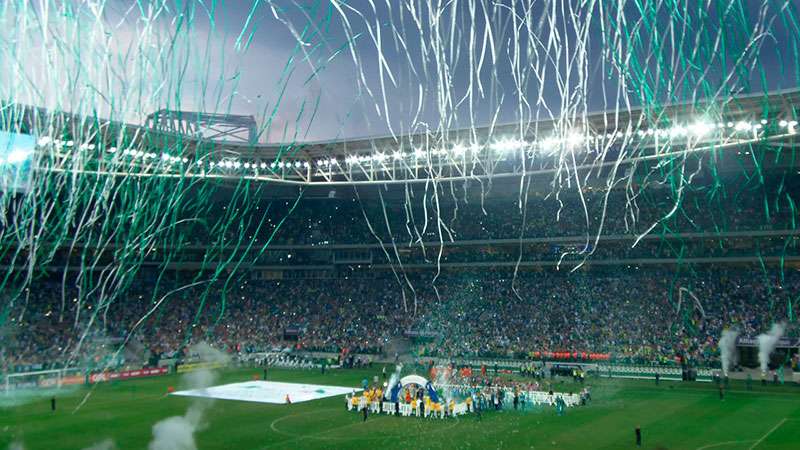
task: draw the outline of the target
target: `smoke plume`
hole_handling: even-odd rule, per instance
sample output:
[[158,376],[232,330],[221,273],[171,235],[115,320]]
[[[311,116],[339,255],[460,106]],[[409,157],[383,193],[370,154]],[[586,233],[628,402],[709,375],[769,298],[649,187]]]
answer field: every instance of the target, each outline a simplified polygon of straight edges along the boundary
[[393,373],[390,377],[387,387],[384,393],[384,399],[389,399],[392,391],[397,383],[399,383],[402,370],[403,366],[402,364],[397,364]]
[[84,450],[115,450],[116,446],[111,438],[109,438],[104,440],[85,448]]
[[[161,420],[153,426],[153,438],[148,446],[149,450],[196,450],[197,448],[194,436],[195,432],[202,429],[204,425],[203,419],[206,411],[213,405],[213,400],[204,398],[193,400],[184,416],[174,416]],[[188,373],[182,378],[188,389],[204,389],[210,387],[215,382],[215,374],[209,369],[200,369]],[[226,364],[229,360],[228,356],[205,343],[200,343],[190,347],[189,354],[197,354],[202,362]]]
[[727,376],[731,367],[736,361],[736,342],[739,332],[735,329],[724,329],[719,344],[721,356],[722,367],[724,376]]
[[762,373],[768,371],[768,366],[770,355],[773,352],[785,330],[785,324],[781,323],[774,323],[768,333],[758,335],[758,356]]

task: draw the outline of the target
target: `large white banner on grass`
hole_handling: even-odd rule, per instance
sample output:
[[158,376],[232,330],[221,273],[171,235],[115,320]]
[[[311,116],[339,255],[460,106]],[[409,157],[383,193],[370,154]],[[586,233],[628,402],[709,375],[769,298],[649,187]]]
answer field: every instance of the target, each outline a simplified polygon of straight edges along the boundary
[[171,395],[198,397],[266,403],[281,404],[286,403],[287,394],[292,403],[296,403],[345,394],[361,390],[346,387],[264,381],[249,381],[222,385],[201,389],[186,390],[175,392]]

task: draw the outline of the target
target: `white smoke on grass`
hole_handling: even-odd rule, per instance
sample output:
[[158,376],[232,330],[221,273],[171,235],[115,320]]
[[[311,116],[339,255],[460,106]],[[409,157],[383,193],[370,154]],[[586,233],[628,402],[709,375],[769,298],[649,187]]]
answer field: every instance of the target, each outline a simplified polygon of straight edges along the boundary
[[739,334],[739,331],[735,329],[724,329],[719,343],[723,373],[724,376],[727,376],[732,366],[736,361],[736,341]]
[[[184,416],[174,416],[161,420],[153,426],[153,438],[148,446],[149,450],[196,450],[197,446],[194,437],[195,432],[202,429],[204,425],[204,417],[206,412],[213,404],[213,400],[204,398],[193,400]],[[215,373],[210,369],[200,369],[188,373],[182,378],[188,389],[204,389],[210,387],[215,381]],[[213,348],[205,343],[200,343],[190,347],[189,354],[197,354],[201,361],[216,364],[226,364],[230,358],[222,352]]]
[[760,363],[761,371],[765,373],[768,369],[768,366],[770,355],[776,347],[785,330],[785,323],[774,323],[768,333],[758,335],[758,358]]
[[104,440],[85,448],[84,450],[114,450],[117,448],[115,444],[112,439],[109,438]]

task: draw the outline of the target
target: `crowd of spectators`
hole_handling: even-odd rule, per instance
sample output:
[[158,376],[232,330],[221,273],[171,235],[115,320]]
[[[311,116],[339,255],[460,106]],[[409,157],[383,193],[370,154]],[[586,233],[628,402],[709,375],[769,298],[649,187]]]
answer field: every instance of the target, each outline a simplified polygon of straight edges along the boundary
[[[771,199],[754,195],[729,201],[711,197],[706,193],[688,193],[678,200],[666,190],[632,200],[624,191],[613,191],[607,198],[605,192],[586,192],[582,200],[573,194],[559,197],[531,194],[524,203],[515,197],[462,200],[455,201],[447,195],[438,201],[415,199],[404,201],[313,199],[300,201],[296,206],[294,201],[274,201],[262,208],[270,210],[261,220],[249,221],[245,228],[233,227],[229,229],[227,239],[233,241],[242,237],[257,239],[259,235],[270,235],[275,228],[279,228],[272,242],[276,244],[301,245],[352,244],[374,243],[378,239],[387,242],[425,242],[533,238],[594,235],[639,235],[658,223],[652,232],[656,234],[769,230],[793,229],[794,205],[783,197]],[[217,239],[199,229],[193,233],[193,242],[199,245]]]
[[[529,358],[541,351],[609,352],[615,359],[642,362],[670,362],[681,356],[702,365],[714,364],[718,357],[717,343],[724,328],[733,326],[749,337],[766,331],[774,321],[794,319],[786,315],[799,306],[800,273],[787,269],[783,280],[743,267],[707,270],[681,275],[655,269],[632,269],[620,267],[613,271],[592,271],[569,274],[554,272],[523,272],[516,278],[495,271],[442,273],[433,285],[429,276],[408,274],[413,291],[391,277],[314,280],[240,280],[224,289],[225,282],[193,285],[186,281],[161,281],[156,293],[154,279],[134,284],[123,297],[112,299],[81,298],[77,290],[67,288],[63,313],[60,281],[42,281],[15,307],[4,328],[0,350],[4,368],[72,359],[74,363],[85,364],[85,359],[123,347],[158,358],[173,357],[189,344],[205,340],[232,353],[282,349],[382,354],[390,341],[412,332],[429,339],[416,342],[414,349],[420,356]],[[789,334],[798,331],[790,324]]]
[[[612,238],[592,249],[594,259],[689,258],[701,256],[781,256],[797,254],[794,236],[750,236],[755,231],[794,230],[797,214],[791,201],[781,196],[747,195],[728,202],[723,193],[685,192],[677,209],[675,193],[665,188],[632,200],[624,191],[584,193],[583,197],[530,195],[522,212],[517,197],[435,202],[423,195],[406,202],[370,200],[371,208],[356,200],[303,200],[299,203],[274,200],[262,209],[260,204],[222,207],[232,226],[215,227],[216,235],[202,228],[203,221],[186,221],[192,228],[180,233],[184,252],[150,250],[176,262],[206,263],[229,257],[214,246],[226,239],[259,254],[257,262],[314,264],[314,251],[296,252],[286,245],[356,244],[508,239],[479,247],[450,245],[439,253],[413,249],[401,252],[404,263],[486,262],[483,269],[467,268],[447,272],[370,270],[363,277],[341,276],[324,279],[266,279],[246,270],[220,271],[187,279],[187,272],[144,270],[114,288],[72,283],[58,274],[32,282],[24,291],[3,290],[6,317],[0,323],[0,368],[69,361],[74,364],[96,364],[117,350],[149,360],[174,357],[189,345],[204,340],[235,353],[278,349],[382,354],[391,341],[407,335],[422,336],[412,347],[420,356],[529,358],[541,352],[603,352],[621,360],[667,362],[679,357],[713,365],[718,357],[717,343],[724,327],[734,326],[753,337],[797,309],[800,275],[793,267],[709,265],[690,273],[686,264],[680,273],[653,265],[614,264],[570,273],[549,268],[512,275],[509,267],[492,269],[492,263],[502,262],[581,259],[586,248],[585,241],[519,243],[519,238],[575,237],[595,234],[635,236],[649,230],[653,236],[701,232],[701,237],[645,240],[633,248],[628,240]],[[719,234],[727,231],[746,231],[734,237]],[[282,250],[262,251],[267,242]],[[58,262],[75,256],[64,254],[53,259]]]

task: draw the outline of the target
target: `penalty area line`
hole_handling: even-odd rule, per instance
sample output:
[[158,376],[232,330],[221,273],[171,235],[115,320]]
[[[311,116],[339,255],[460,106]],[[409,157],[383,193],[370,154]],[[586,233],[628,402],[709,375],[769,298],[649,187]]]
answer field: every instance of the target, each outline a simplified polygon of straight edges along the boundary
[[771,434],[775,431],[781,426],[789,419],[785,418],[784,418],[781,420],[772,428],[764,435],[752,445],[749,449],[750,450],[754,449],[757,446],[762,442]]
[[726,446],[734,444],[742,444],[756,441],[754,440],[741,440],[737,441],[728,441],[709,444],[701,447],[699,447],[695,450],[704,450],[713,448]]

